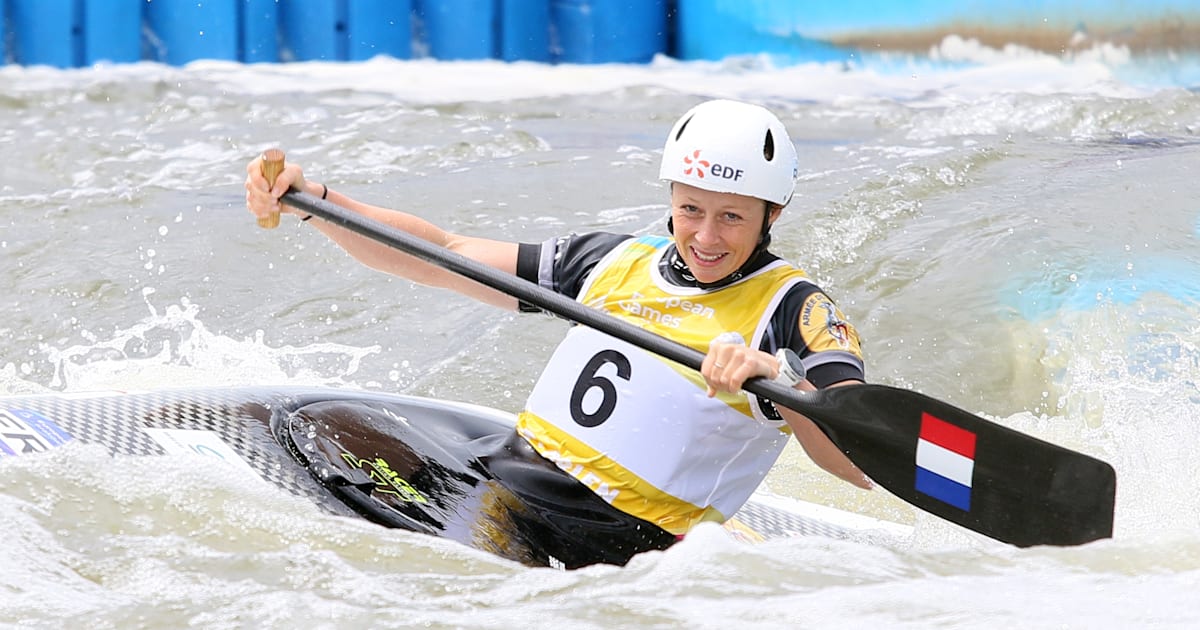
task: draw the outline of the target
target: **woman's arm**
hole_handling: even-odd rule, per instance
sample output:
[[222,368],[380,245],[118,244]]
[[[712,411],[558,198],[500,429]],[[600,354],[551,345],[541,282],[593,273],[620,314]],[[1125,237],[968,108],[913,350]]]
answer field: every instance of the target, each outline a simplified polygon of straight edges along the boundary
[[[265,217],[274,212],[294,214],[303,217],[308,216],[301,211],[281,204],[279,199],[291,186],[318,197],[325,194],[327,200],[363,216],[383,223],[507,273],[516,274],[518,243],[463,236],[449,232],[418,216],[356,201],[348,196],[306,179],[299,164],[287,164],[271,188],[261,172],[261,157],[247,164],[246,201],[248,209],[258,217]],[[498,307],[514,310],[519,306],[517,299],[407,254],[362,235],[312,216],[308,222],[365,265],[425,285],[449,289]]]

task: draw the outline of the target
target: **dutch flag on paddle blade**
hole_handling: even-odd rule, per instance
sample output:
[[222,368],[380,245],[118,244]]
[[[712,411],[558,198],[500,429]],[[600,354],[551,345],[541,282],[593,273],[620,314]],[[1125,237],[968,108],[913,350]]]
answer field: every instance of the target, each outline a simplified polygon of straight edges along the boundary
[[916,490],[965,511],[970,511],[971,491],[976,443],[976,434],[948,423],[928,413],[923,412],[916,454]]

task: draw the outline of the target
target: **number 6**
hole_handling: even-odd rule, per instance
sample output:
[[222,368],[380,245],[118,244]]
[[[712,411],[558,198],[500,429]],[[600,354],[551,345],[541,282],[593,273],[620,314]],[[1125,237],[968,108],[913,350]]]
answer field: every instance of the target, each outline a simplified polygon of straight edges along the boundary
[[[570,411],[574,421],[584,427],[595,427],[606,421],[612,413],[616,405],[617,389],[610,379],[597,375],[598,370],[607,363],[615,364],[617,371],[617,377],[629,381],[631,374],[631,365],[627,357],[615,350],[603,350],[589,360],[573,388],[570,400]],[[593,414],[583,411],[583,400],[588,391],[593,388],[599,388],[603,394],[602,402]]]

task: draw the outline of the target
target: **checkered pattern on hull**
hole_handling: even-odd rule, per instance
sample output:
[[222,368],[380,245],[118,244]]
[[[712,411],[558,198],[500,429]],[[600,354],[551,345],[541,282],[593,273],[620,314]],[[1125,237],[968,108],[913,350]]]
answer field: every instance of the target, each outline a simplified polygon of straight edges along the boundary
[[[31,410],[50,420],[81,442],[102,445],[115,455],[156,456],[167,452],[145,432],[143,428],[202,430],[214,432],[264,479],[296,495],[308,498],[327,511],[341,515],[354,515],[353,511],[338,500],[309,474],[273,437],[270,430],[270,420],[273,414],[285,415],[306,404],[322,400],[363,398],[405,400],[402,396],[328,389],[294,388],[215,388],[87,395],[59,395],[0,398],[0,410]],[[839,525],[755,501],[753,497],[735,517],[742,523],[766,539],[804,535],[815,535],[844,538],[854,532]],[[431,404],[423,400],[417,407]],[[414,418],[421,414],[414,408]]]
[[783,538],[798,536],[820,536],[845,539],[851,536],[852,532],[844,527],[756,502],[753,497],[736,513],[736,518],[766,539]]
[[104,445],[113,455],[160,456],[167,452],[142,429],[176,429],[212,431],[265,480],[300,496],[307,497],[326,510],[336,514],[354,514],[312,478],[271,435],[269,424],[272,413],[287,413],[299,406],[305,397],[314,395],[313,390],[215,389],[169,390],[140,393],[103,393],[0,398],[0,410],[33,410],[84,443]]

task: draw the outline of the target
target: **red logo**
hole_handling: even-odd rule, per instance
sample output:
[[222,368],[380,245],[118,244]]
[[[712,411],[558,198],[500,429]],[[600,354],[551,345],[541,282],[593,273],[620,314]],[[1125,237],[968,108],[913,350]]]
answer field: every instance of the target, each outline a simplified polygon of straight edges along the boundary
[[[711,166],[710,162],[699,158],[701,151],[696,149],[691,156],[685,155],[683,159],[684,163],[688,165],[683,172],[686,175],[691,175],[694,169],[698,177],[703,178],[705,174],[704,170]],[[693,166],[697,164],[700,166]]]

